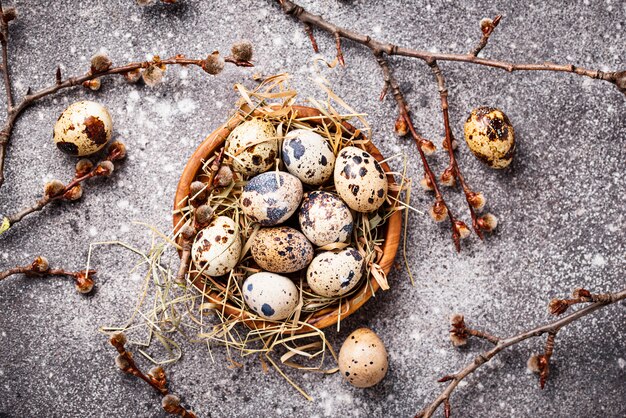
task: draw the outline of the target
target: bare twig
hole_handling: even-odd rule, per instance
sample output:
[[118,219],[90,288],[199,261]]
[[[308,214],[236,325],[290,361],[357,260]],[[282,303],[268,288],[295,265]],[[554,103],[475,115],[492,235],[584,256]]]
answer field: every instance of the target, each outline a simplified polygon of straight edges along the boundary
[[477,56],[480,51],[486,46],[491,35],[499,23],[503,15],[497,15],[493,20],[488,18],[482,19],[480,23],[480,27],[483,34],[478,44],[470,53],[472,56]]
[[23,274],[29,277],[42,277],[59,276],[70,277],[74,279],[75,284],[77,291],[83,294],[90,293],[94,286],[94,280],[90,277],[96,274],[96,270],[86,270],[75,272],[59,268],[53,269],[49,267],[49,264],[46,258],[39,256],[30,265],[11,268],[4,271],[0,271],[0,281],[1,281],[13,275]]
[[432,416],[443,403],[445,409],[450,409],[448,405],[452,394],[460,382],[505,349],[528,339],[548,334],[544,355],[535,356],[540,361],[545,362],[545,372],[540,366],[535,369],[540,375],[540,382],[542,388],[548,375],[548,369],[549,359],[552,354],[556,334],[564,327],[604,307],[626,299],[626,289],[617,292],[604,294],[601,299],[591,303],[591,304],[557,320],[528,330],[507,338],[494,340],[495,347],[477,355],[473,361],[458,372],[442,377],[439,382],[450,382],[437,398],[416,415],[416,418],[427,418]]

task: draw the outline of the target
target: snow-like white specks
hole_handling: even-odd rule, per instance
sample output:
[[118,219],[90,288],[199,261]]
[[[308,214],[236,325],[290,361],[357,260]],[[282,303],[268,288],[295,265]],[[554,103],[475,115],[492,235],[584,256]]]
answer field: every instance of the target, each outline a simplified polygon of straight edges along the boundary
[[601,267],[605,265],[606,265],[606,259],[600,254],[595,254],[592,259],[591,262],[592,266],[597,267]]

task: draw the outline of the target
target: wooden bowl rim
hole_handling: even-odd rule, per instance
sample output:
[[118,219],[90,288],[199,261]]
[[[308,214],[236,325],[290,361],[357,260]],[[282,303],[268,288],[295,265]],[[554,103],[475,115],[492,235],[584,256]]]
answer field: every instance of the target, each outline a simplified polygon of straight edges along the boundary
[[[189,159],[181,175],[177,188],[174,201],[173,224],[175,229],[180,227],[179,223],[182,217],[179,211],[186,203],[179,206],[179,202],[184,202],[189,193],[190,185],[194,180],[203,163],[204,159],[211,155],[219,146],[225,142],[232,129],[242,122],[243,118],[234,118],[218,128],[206,137]],[[356,311],[366,302],[370,299],[375,291],[379,290],[379,284],[370,273],[369,280],[371,284],[364,286],[362,290],[352,295],[348,301],[343,301],[341,305],[328,307],[314,313],[305,320],[311,327],[304,326],[295,333],[302,333],[309,332],[315,329],[322,329],[337,323],[340,317],[346,318]],[[402,220],[401,211],[396,211],[386,220],[384,233],[383,254],[379,264],[387,275],[393,266],[399,245]],[[253,329],[262,329],[276,324],[276,322],[250,319],[247,312],[236,307],[226,304],[223,311],[229,315],[242,318],[244,323]],[[291,110],[301,117],[323,117],[322,113],[315,108],[304,106],[294,105]],[[212,302],[223,303],[216,292],[207,293],[203,288],[202,280],[198,277],[193,284]],[[364,144],[365,150],[380,162],[384,159],[380,152],[369,140]],[[343,122],[343,126],[349,131],[354,133],[358,130],[348,122]],[[381,166],[386,173],[392,171],[386,162],[382,162]],[[388,176],[389,185],[396,184],[392,176]],[[322,123],[310,119],[311,124]],[[397,196],[397,192],[389,192],[393,196]]]

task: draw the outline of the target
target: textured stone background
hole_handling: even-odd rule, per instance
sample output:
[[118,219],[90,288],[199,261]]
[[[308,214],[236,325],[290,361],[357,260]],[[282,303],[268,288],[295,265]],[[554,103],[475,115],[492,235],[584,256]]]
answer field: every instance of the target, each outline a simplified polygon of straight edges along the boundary
[[[472,323],[504,336],[547,320],[546,301],[581,285],[599,291],[623,288],[626,244],[624,239],[626,100],[612,85],[565,74],[505,72],[461,64],[441,63],[450,84],[452,124],[458,137],[470,108],[485,104],[503,108],[515,125],[519,151],[512,167],[499,173],[483,167],[461,143],[459,160],[470,183],[489,198],[489,209],[498,215],[502,224],[484,245],[472,237],[456,255],[445,226],[434,225],[426,216],[410,215],[408,258],[418,280],[413,288],[403,270],[390,275],[391,289],[372,300],[357,314],[342,322],[342,332],[326,332],[337,349],[347,334],[359,326],[371,327],[383,337],[390,354],[390,372],[382,384],[368,391],[351,388],[337,375],[290,373],[316,400],[307,402],[273,371],[264,375],[257,360],[249,359],[243,369],[228,369],[224,350],[213,349],[214,364],[203,346],[187,346],[183,360],[167,369],[174,388],[200,416],[362,416],[411,416],[439,391],[436,379],[468,362],[485,344],[478,342],[463,350],[452,349],[447,339],[447,315],[462,311]],[[127,85],[120,79],[107,79],[101,91],[93,94],[78,88],[44,101],[27,111],[17,124],[8,155],[7,180],[0,193],[0,209],[8,213],[39,196],[43,183],[51,178],[70,179],[73,161],[52,147],[52,125],[67,104],[83,98],[95,99],[111,109],[117,136],[126,139],[131,157],[112,179],[89,184],[82,202],[53,206],[29,218],[0,240],[0,269],[29,262],[36,254],[46,255],[54,265],[84,269],[90,241],[120,239],[146,249],[151,239],[146,229],[131,222],[140,220],[168,230],[174,190],[185,162],[204,136],[225,120],[236,95],[231,86],[240,81],[252,87],[251,74],[290,71],[302,97],[324,97],[311,83],[313,54],[299,24],[283,16],[273,1],[181,0],[179,5],[139,7],[132,0],[54,1],[15,0],[21,16],[12,27],[11,53],[16,94],[52,83],[57,63],[67,75],[86,71],[89,57],[101,47],[118,63],[147,58],[148,54],[201,56],[216,49],[226,51],[237,38],[254,40],[257,69],[228,68],[216,79],[190,68],[168,70],[166,82],[154,89]],[[136,258],[116,248],[100,248],[92,262],[99,272],[97,293],[82,297],[64,280],[35,281],[16,276],[0,285],[0,417],[52,416],[162,416],[157,397],[147,386],[114,370],[112,349],[96,328],[124,320],[133,307],[141,281],[127,272]],[[501,12],[505,16],[484,55],[524,61],[567,62],[604,69],[626,69],[626,4],[618,1],[554,2],[534,1],[447,2],[325,1],[305,3],[334,22],[417,48],[459,52],[467,51],[479,37],[478,20]],[[465,383],[453,397],[454,416],[623,417],[626,413],[626,356],[625,305],[620,303],[559,333],[552,375],[545,391],[539,391],[536,377],[525,370],[526,358],[543,345],[539,340],[524,343],[498,357]],[[394,137],[391,124],[397,114],[391,99],[378,103],[382,79],[374,60],[364,49],[345,43],[346,68],[325,72],[342,98],[369,116],[376,143],[388,156],[401,151],[409,156],[409,173],[416,181],[422,175],[413,144]],[[429,70],[422,62],[393,59],[421,132],[439,142],[443,131],[436,90]],[[320,33],[317,38],[324,56],[332,59],[334,40]],[[447,191],[454,208],[465,217],[460,193]],[[432,199],[416,190],[414,205],[424,210]],[[432,160],[438,172],[446,165],[443,152]]]

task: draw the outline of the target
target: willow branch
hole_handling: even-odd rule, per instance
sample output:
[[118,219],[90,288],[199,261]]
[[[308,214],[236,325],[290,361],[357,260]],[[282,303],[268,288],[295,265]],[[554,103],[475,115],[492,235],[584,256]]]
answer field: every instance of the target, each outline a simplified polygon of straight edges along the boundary
[[93,289],[94,283],[93,279],[90,277],[96,274],[96,270],[70,271],[60,268],[50,268],[48,261],[45,257],[37,257],[30,265],[11,268],[4,271],[0,271],[0,281],[4,280],[13,275],[23,274],[29,277],[40,277],[60,276],[73,278],[77,291],[84,294],[89,293]]
[[480,21],[481,30],[483,34],[478,44],[470,53],[472,56],[477,56],[480,52],[487,44],[490,37],[502,18],[502,15],[497,15],[493,20],[486,18]]
[[418,418],[426,418],[431,417],[442,404],[447,405],[453,392],[459,384],[464,379],[501,352],[506,349],[528,339],[548,334],[549,338],[546,344],[546,353],[550,358],[554,344],[554,339],[557,333],[564,327],[591,314],[596,311],[602,308],[622,300],[626,299],[626,289],[617,292],[605,294],[601,300],[592,303],[587,306],[557,320],[528,330],[507,338],[499,339],[494,347],[477,355],[474,360],[458,372],[444,377],[440,381],[449,383],[436,399],[415,416]]

